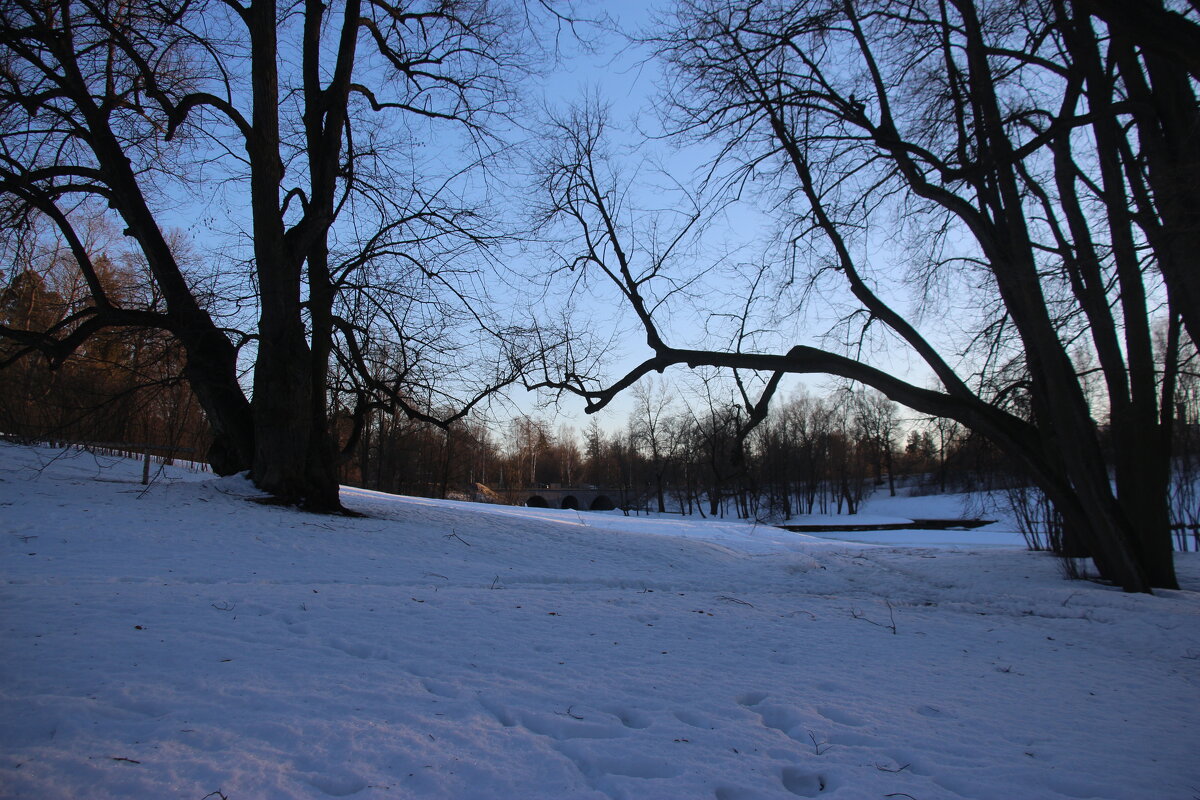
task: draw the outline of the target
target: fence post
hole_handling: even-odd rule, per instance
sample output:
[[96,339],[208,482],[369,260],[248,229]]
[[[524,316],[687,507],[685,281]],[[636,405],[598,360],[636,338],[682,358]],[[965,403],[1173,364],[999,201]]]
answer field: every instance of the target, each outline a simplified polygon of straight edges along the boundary
[[148,451],[144,453],[142,477],[142,485],[148,485],[149,481],[150,465],[150,461],[151,457]]

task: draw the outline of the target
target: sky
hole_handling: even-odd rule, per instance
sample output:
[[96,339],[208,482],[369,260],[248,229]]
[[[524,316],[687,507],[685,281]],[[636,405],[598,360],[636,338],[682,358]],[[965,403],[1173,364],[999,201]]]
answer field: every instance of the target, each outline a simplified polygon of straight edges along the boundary
[[[627,153],[630,162],[665,166],[669,177],[687,185],[706,165],[706,148],[696,145],[681,149],[673,143],[654,139],[661,130],[657,111],[663,78],[659,64],[649,56],[647,49],[615,33],[596,33],[593,53],[579,48],[568,55],[561,68],[548,75],[542,89],[546,106],[560,109],[591,95],[611,108],[611,138],[617,151]],[[771,232],[769,220],[758,210],[741,203],[712,220],[702,242],[699,261],[679,265],[694,270],[723,260],[735,265],[739,258],[752,258]],[[729,311],[729,301],[740,302],[750,270],[740,269],[740,277],[714,273],[705,277],[702,296],[673,317],[663,314],[660,320],[669,343],[676,346],[717,345],[718,340],[704,336],[705,315],[709,310]],[[609,379],[619,377],[653,354],[646,345],[644,333],[633,319],[627,304],[607,287],[596,295],[604,299],[588,308],[606,332],[620,330],[613,353],[620,353],[609,366]],[[670,9],[670,3],[622,0],[598,4],[617,27],[631,38],[653,29]],[[628,174],[631,202],[653,208],[662,199],[653,186],[662,184],[662,178],[649,172]],[[636,406],[627,391],[596,416],[603,427],[610,430],[621,429]],[[580,399],[567,397],[549,407],[560,422],[582,429],[589,421]],[[781,398],[798,391],[831,391],[836,382],[821,376],[789,376],[778,393]],[[654,380],[664,380],[690,393],[698,378],[684,367],[674,367]],[[520,411],[537,414],[537,403],[547,401],[544,395],[522,397],[520,391],[508,394]]]
[[[673,178],[687,184],[706,156],[697,146],[679,152],[671,144],[646,138],[642,132],[657,131],[656,96],[661,78],[657,66],[644,51],[618,33],[587,28],[595,48],[590,52],[568,37],[563,37],[563,57],[558,66],[526,87],[532,108],[560,109],[590,93],[611,105],[616,148],[630,151],[631,159],[664,163]],[[669,343],[681,346],[704,344],[719,346],[725,339],[703,334],[709,310],[732,311],[744,293],[749,270],[736,267],[740,260],[753,260],[770,231],[761,212],[744,203],[714,221],[686,269],[699,270],[725,258],[727,271],[708,273],[699,287],[697,302],[678,306],[675,314],[662,319]],[[163,218],[187,230],[203,256],[206,249],[223,250],[231,234],[248,229],[241,185],[219,181],[220,171],[211,169],[191,196],[181,197]],[[612,290],[605,290],[582,304],[587,312],[589,332],[613,342],[608,378],[616,378],[651,354],[626,305]],[[531,394],[518,389],[506,392],[492,413],[501,418],[516,412],[553,416],[555,421],[581,429],[589,423],[579,398],[565,397],[556,403],[543,394]],[[622,31],[633,33],[652,27],[669,3],[646,3],[625,0],[598,5]],[[528,312],[527,287],[506,287],[502,279],[487,286],[488,298],[518,314]],[[653,186],[659,180],[647,170],[630,175],[632,201],[652,207],[660,198]],[[622,427],[634,405],[626,392],[597,418],[609,430]],[[799,390],[824,391],[834,383],[820,376],[788,378],[780,396]],[[512,255],[514,271],[543,275],[546,267],[536,252]],[[922,374],[913,363],[886,353],[887,367],[900,374]],[[223,269],[231,269],[226,296],[245,286],[239,270],[225,260]],[[696,379],[681,368],[672,368],[665,377],[683,388]],[[821,335],[830,321],[817,312],[805,334]],[[543,310],[548,316],[556,311],[555,301]],[[580,4],[584,13],[591,11],[591,4]],[[246,349],[247,367],[253,351]]]

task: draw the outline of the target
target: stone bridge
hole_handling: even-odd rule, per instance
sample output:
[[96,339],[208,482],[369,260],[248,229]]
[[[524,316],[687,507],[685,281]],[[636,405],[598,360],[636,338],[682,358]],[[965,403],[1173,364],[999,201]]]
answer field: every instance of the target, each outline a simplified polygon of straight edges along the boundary
[[628,495],[627,490],[598,487],[561,487],[553,484],[548,486],[502,489],[485,489],[485,493],[490,499],[497,500],[513,505],[521,505],[530,507],[591,510],[611,510],[624,506]]

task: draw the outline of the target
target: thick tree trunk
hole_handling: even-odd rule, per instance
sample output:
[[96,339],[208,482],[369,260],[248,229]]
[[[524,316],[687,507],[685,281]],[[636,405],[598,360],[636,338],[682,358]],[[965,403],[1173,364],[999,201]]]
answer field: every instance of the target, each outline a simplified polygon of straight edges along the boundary
[[331,512],[344,510],[340,504],[338,474],[339,453],[330,422],[328,403],[328,383],[329,365],[333,346],[331,312],[333,300],[333,292],[328,273],[326,248],[323,237],[308,255],[310,294],[309,306],[312,329],[312,345],[307,362],[309,369],[308,417],[310,428],[306,458],[306,481],[309,489],[304,505],[313,510]]
[[1169,470],[1164,468],[1165,461],[1148,454],[1135,459],[1136,463],[1129,466],[1129,477],[1117,483],[1121,506],[1127,510],[1126,515],[1134,524],[1135,534],[1134,543],[1138,559],[1144,566],[1150,586],[1177,590],[1179,586],[1174,567],[1174,553],[1170,530],[1170,517],[1168,501]]
[[285,504],[294,504],[315,511],[340,511],[335,460],[329,451],[324,392],[324,366],[314,375],[316,359],[306,338],[300,289],[304,255],[295,253],[285,235],[280,193],[284,170],[279,154],[280,148],[276,9],[273,0],[255,0],[248,11],[248,25],[251,35],[253,130],[247,142],[251,166],[251,197],[255,256],[259,285],[260,307],[258,351],[254,373],[253,414],[255,430],[252,476],[256,486]]
[[[1151,586],[1176,589],[1167,495],[1170,475],[1169,439],[1159,417],[1158,376],[1141,260],[1131,211],[1136,205],[1148,212],[1145,195],[1122,202],[1132,185],[1134,195],[1140,185],[1128,150],[1112,104],[1119,95],[1113,77],[1099,53],[1090,21],[1085,16],[1077,21],[1078,35],[1067,36],[1086,82],[1089,107],[1097,116],[1091,126],[1102,185],[1109,202],[1105,203],[1111,254],[1118,283],[1123,339],[1119,347],[1115,341],[1116,328],[1109,305],[1087,311],[1094,328],[1106,334],[1096,341],[1109,388],[1110,414],[1114,436],[1114,476],[1123,520],[1129,525],[1129,542]],[[1133,84],[1141,77],[1129,71],[1135,59],[1118,35],[1109,46]],[[1092,265],[1096,251],[1088,236],[1076,235],[1076,249],[1084,252],[1083,264]],[[1161,264],[1173,260],[1166,254],[1159,254]],[[1144,109],[1140,128],[1148,125]],[[1063,153],[1070,144],[1063,142],[1058,152]],[[1162,391],[1173,391],[1166,382]],[[1100,284],[1097,274],[1090,281]],[[1157,227],[1149,224],[1151,235]]]
[[206,458],[217,475],[228,475],[250,469],[253,463],[254,451],[254,430],[251,407],[237,381],[236,350],[221,332],[214,329],[206,331],[182,332],[178,335],[185,349],[184,374],[207,419],[213,440]]
[[962,6],[967,46],[968,81],[976,126],[974,137],[982,160],[997,164],[989,179],[976,184],[979,215],[968,218],[990,263],[1000,294],[1022,342],[1030,378],[1030,393],[1035,421],[1044,438],[1045,461],[1062,465],[1064,478],[1081,505],[1088,524],[1085,544],[1102,575],[1128,591],[1149,591],[1150,583],[1144,566],[1137,557],[1134,532],[1112,492],[1095,425],[1075,369],[1063,345],[1044,294],[1023,207],[1024,198],[1014,164],[1012,141],[1007,137],[980,22],[971,3]]

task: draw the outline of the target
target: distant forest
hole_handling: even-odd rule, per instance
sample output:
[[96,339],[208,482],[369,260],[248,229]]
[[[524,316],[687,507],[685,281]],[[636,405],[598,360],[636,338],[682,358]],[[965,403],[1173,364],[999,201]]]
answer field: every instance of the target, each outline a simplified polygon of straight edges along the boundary
[[[366,416],[358,431],[350,431],[355,416],[331,402],[345,438],[358,440],[338,465],[343,484],[426,497],[487,501],[490,491],[544,487],[604,487],[628,510],[776,520],[807,514],[855,514],[870,493],[999,491],[1018,506],[1035,544],[1054,531],[1053,513],[994,445],[954,421],[940,418],[903,419],[899,406],[874,390],[848,387],[821,395],[802,391],[774,403],[761,420],[754,419],[734,382],[713,371],[677,385],[662,379],[645,382],[633,390],[634,408],[622,426],[603,429],[594,418],[582,431],[544,416],[522,415],[503,421],[470,414],[444,427],[380,411]],[[209,444],[209,428],[187,383],[180,378],[182,353],[171,336],[151,329],[113,329],[92,337],[59,365],[42,358],[22,358],[9,365],[0,386],[0,432],[17,439],[119,445],[164,456],[201,460]],[[1177,392],[1172,503],[1177,547],[1187,548],[1200,522],[1200,377],[1184,371]],[[65,269],[21,272],[0,293],[0,324],[16,327],[46,326],[75,312],[90,298]],[[119,298],[146,291],[133,266],[100,259],[108,293]],[[18,344],[0,339],[0,360]]]

